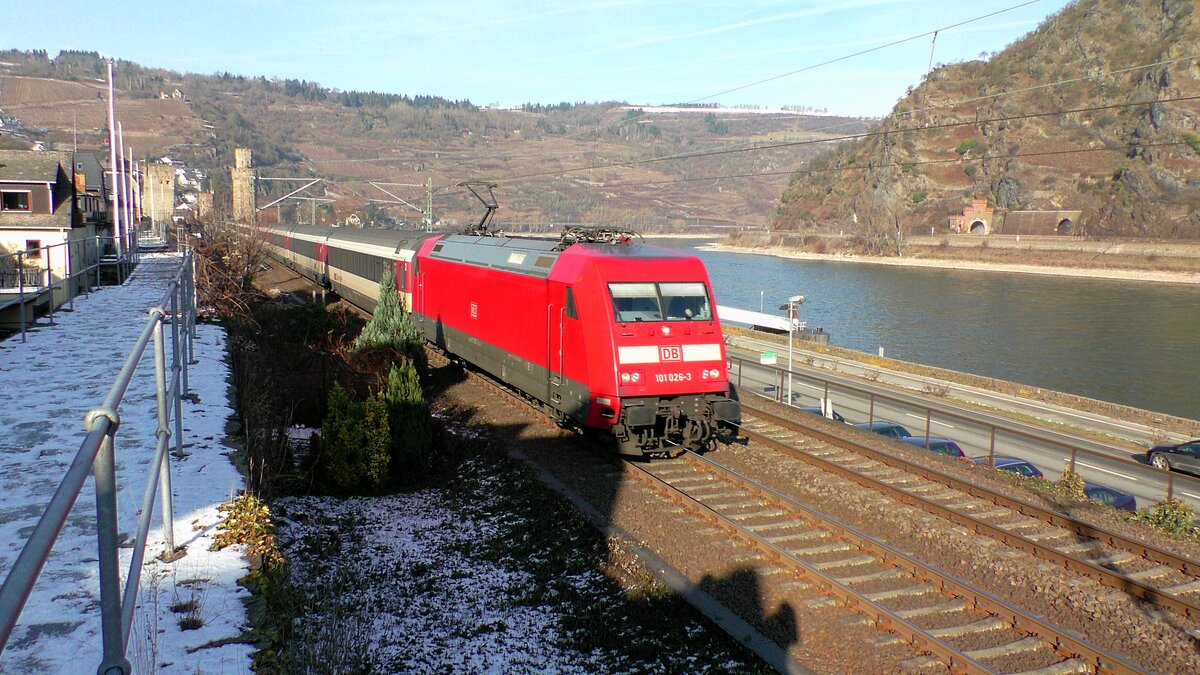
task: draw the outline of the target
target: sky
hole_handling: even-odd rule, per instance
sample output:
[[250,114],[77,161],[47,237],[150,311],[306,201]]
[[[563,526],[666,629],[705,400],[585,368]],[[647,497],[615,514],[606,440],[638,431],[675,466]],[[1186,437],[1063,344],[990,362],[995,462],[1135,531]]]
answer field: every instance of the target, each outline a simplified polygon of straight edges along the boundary
[[610,101],[647,105],[696,102],[765,107],[802,106],[844,115],[882,116],[936,64],[970,60],[1005,47],[1069,4],[1067,0],[613,0],[447,0],[443,2],[360,0],[342,2],[214,0],[202,3],[104,3],[104,17],[95,2],[60,0],[48,16],[44,0],[7,0],[7,14],[31,19],[0,23],[0,48],[89,51],[175,71],[302,79],[334,88],[468,99],[476,105]]

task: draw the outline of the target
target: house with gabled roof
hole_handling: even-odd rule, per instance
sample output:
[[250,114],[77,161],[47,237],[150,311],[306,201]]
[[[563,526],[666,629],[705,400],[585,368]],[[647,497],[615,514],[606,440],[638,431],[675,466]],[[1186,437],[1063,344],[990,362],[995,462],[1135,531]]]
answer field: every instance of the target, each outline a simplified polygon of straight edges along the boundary
[[[87,280],[75,275],[98,257],[96,241],[96,219],[85,217],[80,205],[80,191],[76,189],[75,158],[70,152],[51,152],[0,150],[0,304],[11,304],[13,294],[34,294],[39,302],[63,303],[86,288]],[[104,202],[102,189],[87,202],[103,213]]]

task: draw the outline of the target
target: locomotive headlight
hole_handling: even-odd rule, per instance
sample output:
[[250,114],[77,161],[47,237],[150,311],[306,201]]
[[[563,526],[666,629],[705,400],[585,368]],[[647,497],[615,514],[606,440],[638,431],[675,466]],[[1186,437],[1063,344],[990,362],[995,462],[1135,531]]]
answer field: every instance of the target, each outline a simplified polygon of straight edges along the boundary
[[641,372],[636,371],[631,374],[631,379],[634,384],[641,382]]
[[626,384],[630,383],[632,378],[631,374],[627,372],[624,372],[620,375],[622,383]]
[[629,371],[620,373],[620,379],[622,384],[639,384],[643,379],[643,373],[640,371]]
[[709,370],[709,377],[713,379],[720,379],[720,373],[719,369],[714,369]]

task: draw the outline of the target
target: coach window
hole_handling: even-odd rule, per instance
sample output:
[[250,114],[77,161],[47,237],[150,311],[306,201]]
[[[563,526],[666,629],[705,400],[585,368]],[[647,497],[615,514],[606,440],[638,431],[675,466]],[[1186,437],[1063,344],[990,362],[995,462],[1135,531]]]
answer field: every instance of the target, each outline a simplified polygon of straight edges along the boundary
[[710,320],[712,316],[708,297],[704,284],[699,282],[688,283],[660,283],[659,288],[662,298],[663,304],[667,309],[666,320],[671,321],[698,320]]
[[662,321],[662,316],[657,289],[655,283],[610,283],[609,288],[613,301],[615,317],[618,322],[645,321]]
[[564,302],[566,317],[573,319],[578,319],[578,315],[572,287],[568,286],[565,290],[565,302]]

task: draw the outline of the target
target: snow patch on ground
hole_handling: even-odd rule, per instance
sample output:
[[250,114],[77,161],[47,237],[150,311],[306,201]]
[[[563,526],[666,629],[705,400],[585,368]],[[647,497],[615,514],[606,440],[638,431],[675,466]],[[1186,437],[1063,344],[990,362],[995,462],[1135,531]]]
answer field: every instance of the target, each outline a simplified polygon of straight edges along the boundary
[[[561,621],[558,607],[514,604],[512,596],[531,583],[531,575],[522,569],[480,559],[472,555],[472,543],[495,535],[497,522],[467,516],[438,491],[426,491],[378,498],[290,497],[275,503],[279,542],[290,560],[312,559],[320,546],[335,545],[323,554],[330,567],[301,572],[306,584],[337,590],[330,607],[306,617],[302,629],[315,630],[336,620],[346,627],[346,639],[353,639],[356,632],[369,637],[365,649],[371,664],[385,672],[444,670],[455,672],[538,672],[550,665],[558,672],[594,672],[586,656],[560,646],[557,628]],[[584,575],[579,583],[595,583],[599,575]]]
[[[195,399],[183,402],[184,456],[171,459],[175,544],[187,546],[187,555],[170,565],[154,559],[166,547],[157,499],[127,657],[137,672],[248,672],[250,647],[241,643],[205,648],[210,642],[238,637],[245,625],[244,590],[235,582],[248,571],[238,546],[215,552],[209,550],[221,515],[216,507],[243,488],[242,478],[227,456],[232,449],[224,444],[225,424],[232,411],[228,401],[224,330],[216,325],[199,325],[189,382]],[[147,254],[127,284],[100,289],[74,301],[74,310],[57,312],[52,326],[43,317],[23,343],[19,334],[0,342],[0,523],[0,578],[6,576],[84,438],[83,415],[100,404],[146,323],[147,309],[161,299],[181,260],[174,254]],[[78,673],[95,672],[101,657],[94,481],[87,480],[0,660],[0,672]],[[146,351],[119,410],[121,423],[116,439],[119,532],[134,538],[157,428],[152,349]],[[179,624],[185,613],[172,611],[172,605],[193,599],[199,628],[184,631]],[[122,579],[127,574],[132,549],[120,549]]]

